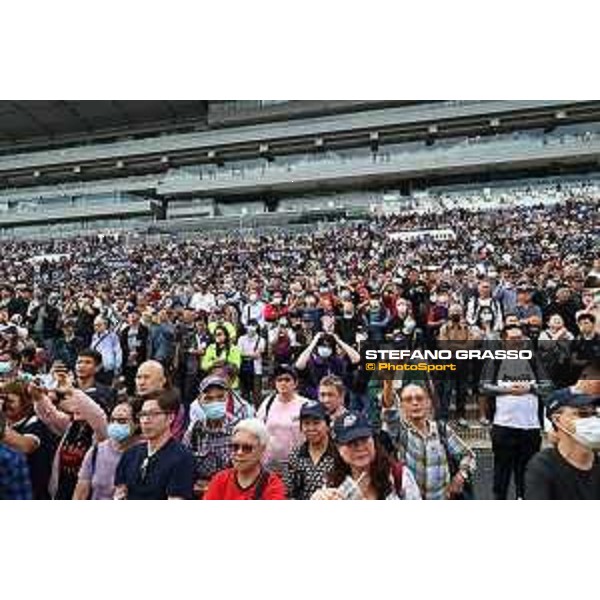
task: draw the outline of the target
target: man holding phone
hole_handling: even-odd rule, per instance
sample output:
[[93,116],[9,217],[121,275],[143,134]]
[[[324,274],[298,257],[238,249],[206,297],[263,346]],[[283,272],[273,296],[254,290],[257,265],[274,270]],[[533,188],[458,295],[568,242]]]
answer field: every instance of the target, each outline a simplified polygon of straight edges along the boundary
[[[55,454],[49,486],[50,496],[54,499],[71,499],[76,485],[80,468],[86,453],[93,443],[107,439],[107,418],[104,409],[84,392],[73,386],[73,379],[66,369],[54,369],[53,374],[57,382],[57,387],[50,391],[42,387],[37,383],[31,383],[30,388],[36,414],[55,434],[62,436]],[[57,399],[56,406],[49,395]]]

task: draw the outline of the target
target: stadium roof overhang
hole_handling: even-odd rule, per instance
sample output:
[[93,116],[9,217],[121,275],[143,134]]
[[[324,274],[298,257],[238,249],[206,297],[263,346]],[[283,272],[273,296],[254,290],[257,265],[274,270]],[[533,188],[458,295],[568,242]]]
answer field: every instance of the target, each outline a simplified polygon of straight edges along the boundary
[[[102,144],[82,144],[62,150],[40,151],[0,156],[0,186],[9,189],[76,181],[86,181],[151,174],[164,174],[171,168],[192,164],[218,164],[244,159],[316,152],[318,140],[324,148],[335,150],[369,145],[371,135],[377,135],[380,145],[464,136],[491,135],[529,128],[551,128],[567,122],[600,121],[600,101],[553,101],[490,101],[449,107],[444,105],[376,110],[289,122],[229,128],[205,131],[201,125],[196,126],[199,131],[181,132],[165,136],[157,135],[138,140],[123,139],[136,134],[121,113],[121,140]],[[130,118],[135,114],[140,122],[136,127],[140,130],[143,112],[141,105],[149,105],[160,114],[176,106],[180,101],[107,101],[117,111],[129,110]],[[39,101],[43,104],[61,104],[65,110],[91,109],[87,102],[104,104],[99,101]],[[8,104],[22,112],[28,102],[0,101],[0,152],[2,148],[3,123],[2,108]],[[40,129],[52,127],[49,120],[36,119],[40,122],[30,127]],[[94,126],[98,133],[102,126],[102,119],[95,119]],[[192,107],[181,107],[183,121],[186,109],[195,114]],[[148,107],[147,119],[153,118]],[[195,101],[198,106],[207,101]],[[158,127],[156,120],[151,127]]]
[[209,101],[197,100],[153,100],[147,101],[131,100],[0,100],[0,148],[39,147],[78,142],[84,142],[98,139],[156,132],[173,132],[187,130],[195,126],[205,126]]

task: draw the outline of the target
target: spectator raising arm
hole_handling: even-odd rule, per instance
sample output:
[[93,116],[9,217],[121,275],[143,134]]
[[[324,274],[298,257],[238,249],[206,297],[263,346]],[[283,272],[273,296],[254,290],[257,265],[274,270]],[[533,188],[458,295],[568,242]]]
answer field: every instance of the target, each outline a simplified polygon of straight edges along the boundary
[[81,390],[72,388],[66,392],[65,398],[59,404],[60,408],[56,407],[44,391],[32,385],[32,394],[36,415],[54,432],[63,436],[71,422],[71,415],[76,413],[93,428],[97,441],[101,441],[107,438],[107,417],[102,408]]

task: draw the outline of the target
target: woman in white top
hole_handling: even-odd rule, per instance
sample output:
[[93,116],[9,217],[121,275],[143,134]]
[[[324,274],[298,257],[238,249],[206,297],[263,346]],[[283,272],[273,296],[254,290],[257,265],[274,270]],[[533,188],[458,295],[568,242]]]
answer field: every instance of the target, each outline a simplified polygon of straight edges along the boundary
[[[481,380],[481,393],[495,398],[495,406],[491,433],[492,449],[494,457],[494,476],[493,491],[495,499],[507,499],[511,477],[514,476],[516,496],[519,500],[525,497],[525,468],[532,456],[538,452],[541,445],[541,427],[543,416],[541,399],[552,387],[540,362],[534,359],[530,360],[509,359],[486,362],[483,370]],[[503,338],[509,350],[522,349],[526,341],[519,326],[514,325],[505,327]]]

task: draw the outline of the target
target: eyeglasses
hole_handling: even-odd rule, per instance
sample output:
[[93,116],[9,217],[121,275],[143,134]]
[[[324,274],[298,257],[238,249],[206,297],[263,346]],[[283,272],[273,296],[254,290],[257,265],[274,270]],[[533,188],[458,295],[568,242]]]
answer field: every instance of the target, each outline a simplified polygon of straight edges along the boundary
[[110,419],[110,422],[121,424],[125,424],[123,425],[129,424],[130,421],[129,418],[123,417],[114,417]]
[[153,419],[160,415],[163,415],[168,414],[164,411],[147,411],[143,412],[140,412],[138,416],[140,420],[145,419]]
[[232,443],[231,448],[233,453],[236,454],[240,452],[243,454],[250,454],[255,450],[255,446],[250,444],[238,443]]
[[283,383],[281,382],[288,383],[292,382],[294,381],[292,377],[286,376],[282,376],[284,377],[279,377],[274,381],[278,382]]

